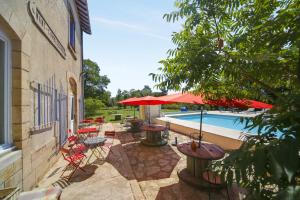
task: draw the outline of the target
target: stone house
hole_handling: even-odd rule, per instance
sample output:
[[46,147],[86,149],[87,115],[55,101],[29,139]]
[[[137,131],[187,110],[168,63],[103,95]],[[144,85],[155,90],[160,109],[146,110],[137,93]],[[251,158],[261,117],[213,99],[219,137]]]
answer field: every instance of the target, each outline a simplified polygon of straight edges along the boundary
[[59,148],[66,140],[68,129],[75,130],[82,116],[83,94],[82,86],[83,36],[83,32],[91,34],[87,0],[0,0],[0,188],[19,187],[23,190],[31,190],[60,156]]

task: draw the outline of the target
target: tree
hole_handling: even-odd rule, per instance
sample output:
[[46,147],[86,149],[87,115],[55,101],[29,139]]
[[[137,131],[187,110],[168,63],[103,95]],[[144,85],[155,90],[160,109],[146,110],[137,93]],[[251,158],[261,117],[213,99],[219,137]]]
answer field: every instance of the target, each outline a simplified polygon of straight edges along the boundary
[[153,93],[152,92],[151,88],[147,85],[145,85],[143,89],[141,91],[141,96],[149,96]]
[[85,60],[84,59],[84,64],[83,71],[85,74],[85,85],[84,83],[85,98],[93,98],[102,100],[103,103],[108,104],[110,96],[110,93],[106,91],[107,87],[110,82],[110,80],[106,75],[102,76],[100,74],[100,69],[97,63],[94,62],[89,59]]
[[106,106],[102,103],[102,101],[101,100],[92,98],[88,98],[86,99],[85,100],[85,115],[88,116],[94,116],[99,113],[100,109]]
[[231,183],[234,181],[248,189],[248,199],[300,199],[300,108],[300,5],[298,0],[234,0],[230,1],[220,0],[201,1],[197,0],[178,0],[175,4],[178,10],[163,16],[168,21],[175,21],[182,17],[185,21],[182,31],[173,34],[172,40],[177,47],[168,51],[169,57],[161,61],[163,65],[159,74],[151,74],[154,80],[158,82],[157,87],[176,90],[192,90],[196,93],[201,93],[212,99],[223,97],[232,98],[246,98],[262,100],[274,104],[274,108],[268,112],[248,120],[246,128],[259,127],[257,136],[248,136],[243,146],[215,165],[222,168],[221,174]]

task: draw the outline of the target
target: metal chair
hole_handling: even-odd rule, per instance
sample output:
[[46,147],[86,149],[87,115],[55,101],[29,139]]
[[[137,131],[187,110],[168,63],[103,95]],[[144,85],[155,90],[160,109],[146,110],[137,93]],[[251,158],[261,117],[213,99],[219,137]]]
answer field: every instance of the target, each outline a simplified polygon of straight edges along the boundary
[[74,174],[78,169],[82,170],[84,173],[85,171],[80,165],[83,161],[84,158],[86,158],[86,155],[82,153],[74,153],[69,150],[65,148],[61,148],[60,151],[61,152],[64,159],[64,160],[68,162],[67,166],[63,169],[63,172],[60,177],[63,177],[64,173],[69,169],[71,170],[71,173],[67,176],[66,177],[68,182]]
[[113,145],[116,134],[117,133],[113,130],[114,131],[105,131],[104,134],[105,138],[107,139],[104,144],[103,147],[104,147],[109,150],[111,150],[111,148]]
[[87,147],[83,144],[81,140],[77,135],[73,135],[71,129],[69,129],[68,132],[68,137],[67,139],[68,143],[68,147],[70,147],[70,150],[74,153],[83,153],[87,151]]

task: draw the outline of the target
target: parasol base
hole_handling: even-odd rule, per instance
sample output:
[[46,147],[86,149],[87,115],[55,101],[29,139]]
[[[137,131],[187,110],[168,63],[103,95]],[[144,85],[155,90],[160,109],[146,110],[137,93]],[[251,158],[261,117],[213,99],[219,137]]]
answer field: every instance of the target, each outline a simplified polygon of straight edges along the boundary
[[165,140],[155,141],[155,142],[147,140],[148,139],[145,139],[141,141],[142,144],[148,146],[154,146],[152,147],[159,146],[163,146],[167,144],[167,141]]
[[177,174],[180,180],[184,182],[189,185],[193,186],[194,188],[201,189],[216,188],[220,188],[220,186],[210,184],[204,180],[200,177],[193,176],[188,170],[187,168],[182,168],[177,171]]

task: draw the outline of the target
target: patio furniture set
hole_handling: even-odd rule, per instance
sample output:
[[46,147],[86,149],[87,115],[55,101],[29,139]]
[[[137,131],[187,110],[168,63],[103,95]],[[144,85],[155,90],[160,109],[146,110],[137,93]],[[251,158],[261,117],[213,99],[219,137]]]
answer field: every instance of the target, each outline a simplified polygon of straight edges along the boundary
[[[110,131],[105,131],[103,136],[98,135],[104,122],[104,118],[97,118],[95,119],[89,118],[81,121],[79,128],[76,133],[72,133],[72,131],[68,130],[67,144],[59,150],[62,154],[64,159],[67,163],[67,165],[62,172],[61,177],[66,178],[68,182],[78,169],[85,172],[84,166],[91,164],[90,161],[93,156],[96,159],[104,159],[103,153],[107,153],[110,149],[113,144],[115,135],[116,135],[114,130]],[[71,172],[66,176],[64,176],[65,172],[70,170]],[[88,150],[91,153],[87,154]]]
[[[229,193],[228,188],[225,182],[221,180],[221,177],[219,176],[210,169],[210,165],[213,160],[217,160],[222,159],[225,155],[224,150],[220,147],[218,145],[202,141],[201,142],[202,136],[201,134],[200,140],[197,141],[197,144],[193,142],[196,148],[192,148],[192,142],[186,142],[178,144],[175,137],[176,143],[175,141],[174,146],[177,146],[178,151],[185,155],[187,158],[186,166],[177,172],[179,179],[183,181],[188,184],[198,188],[205,188],[209,190],[209,197],[212,189],[219,189],[226,188],[227,196],[229,200]],[[155,124],[145,124],[140,127],[141,130],[146,132],[146,137],[141,140],[141,144],[146,146],[159,147],[168,144],[169,137],[170,123],[166,123],[166,126],[159,125]]]

